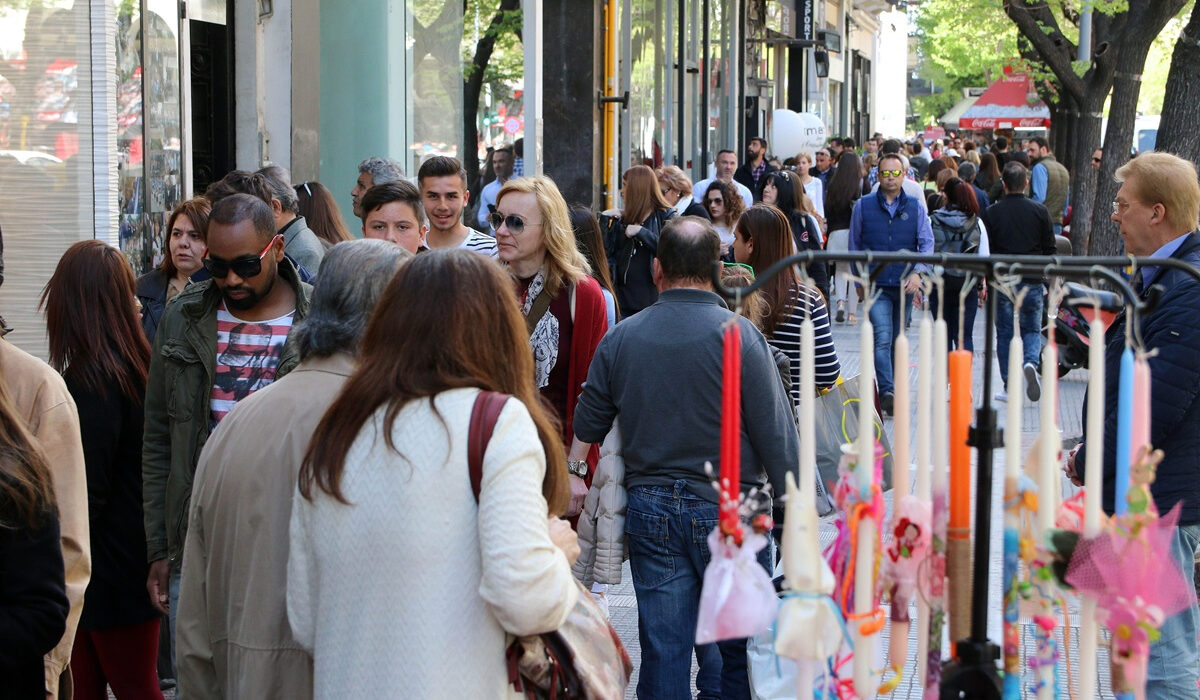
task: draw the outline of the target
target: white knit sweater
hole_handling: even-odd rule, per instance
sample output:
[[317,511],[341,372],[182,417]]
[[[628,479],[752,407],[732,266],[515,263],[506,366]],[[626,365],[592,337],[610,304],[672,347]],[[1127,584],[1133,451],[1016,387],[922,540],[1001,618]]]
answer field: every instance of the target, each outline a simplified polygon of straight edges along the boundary
[[466,444],[475,388],[443,392],[432,400],[413,401],[400,411],[391,434],[401,456],[389,449],[382,435],[383,408],[365,425],[347,456],[341,484],[348,506],[317,490],[313,503],[296,494],[291,520],[288,598],[289,620],[297,641],[313,652],[315,697],[510,698],[504,657],[506,634],[527,635],[559,628],[576,601],[576,587],[565,557],[548,535],[547,504],[540,491],[546,465],[535,427],[523,403],[509,399],[500,416],[484,459],[480,504],[476,505],[469,481]]

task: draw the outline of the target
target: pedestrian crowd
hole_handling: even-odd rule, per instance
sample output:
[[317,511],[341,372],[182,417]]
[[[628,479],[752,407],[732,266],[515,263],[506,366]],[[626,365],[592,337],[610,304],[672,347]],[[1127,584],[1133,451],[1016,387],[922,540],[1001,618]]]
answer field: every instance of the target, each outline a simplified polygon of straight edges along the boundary
[[[991,290],[966,276],[914,266],[861,270],[850,264],[788,266],[734,310],[713,289],[714,268],[737,287],[794,253],[807,250],[1052,255],[1067,212],[1069,176],[1040,137],[1013,151],[1003,136],[985,147],[963,138],[930,144],[875,137],[860,150],[850,138],[777,162],[762,137],[750,140],[741,166],[733,149],[716,153],[712,177],[694,183],[680,167],[635,165],[623,174],[619,207],[597,213],[568,204],[551,178],[524,176],[519,147],[493,149],[477,201],[459,160],[428,157],[411,180],[390,158],[364,159],[350,196],[363,239],[346,230],[334,193],[317,181],[295,184],[281,166],[229,173],[170,213],[161,263],[138,279],[119,251],[97,240],[69,247],[41,296],[49,339],[49,365],[0,339],[0,674],[12,697],[161,698],[162,678],[175,677],[180,697],[393,697],[505,697],[516,694],[505,654],[511,640],[562,627],[582,594],[602,603],[628,557],[639,614],[640,698],[689,698],[693,657],[699,697],[747,698],[746,639],[696,646],[694,632],[718,498],[705,466],[720,454],[722,329],[741,326],[741,488],[784,492],[784,475],[799,462],[800,324],[809,317],[815,325],[815,380],[820,392],[844,380],[831,328],[858,320],[858,304],[870,293],[880,409],[892,413],[892,347],[914,302],[944,309],[955,347],[970,349],[975,313]],[[1125,183],[1113,211],[1131,253],[1197,257],[1195,167],[1162,154],[1146,154],[1117,172]],[[1004,389],[1037,399],[1043,281],[1027,279],[1019,310],[1002,294],[996,324]],[[1155,496],[1186,503],[1181,533],[1200,526],[1196,471],[1200,401],[1166,403],[1178,446],[1168,441]],[[1194,282],[1159,270],[1172,320],[1144,329],[1146,341],[1197,351]],[[478,443],[476,410],[489,391],[502,395],[491,439]],[[1172,629],[1171,648],[1195,661],[1198,619]],[[1018,331],[1024,340],[1024,377],[1006,377],[1008,341]],[[479,480],[467,469],[474,450],[482,450]],[[759,563],[773,571],[775,548],[766,548]],[[1176,384],[1171,364],[1154,381]]]

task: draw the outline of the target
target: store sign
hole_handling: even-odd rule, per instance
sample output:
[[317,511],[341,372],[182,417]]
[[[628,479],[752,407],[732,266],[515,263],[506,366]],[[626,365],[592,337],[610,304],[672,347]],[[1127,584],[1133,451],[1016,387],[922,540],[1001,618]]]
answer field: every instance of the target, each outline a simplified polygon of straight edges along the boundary
[[797,0],[796,5],[796,12],[798,23],[796,35],[796,39],[807,41],[816,41],[815,26],[815,0]]
[[1040,128],[1048,128],[1051,120],[1040,117],[1016,118],[1007,118],[983,117],[981,118],[962,118],[959,122],[959,127],[965,129],[972,129],[976,130],[985,129]]

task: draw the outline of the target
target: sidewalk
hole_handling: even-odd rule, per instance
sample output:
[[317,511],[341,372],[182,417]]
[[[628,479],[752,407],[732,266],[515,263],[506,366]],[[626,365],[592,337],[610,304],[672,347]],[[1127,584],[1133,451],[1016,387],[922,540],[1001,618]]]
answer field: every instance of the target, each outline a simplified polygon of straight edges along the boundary
[[[1001,638],[1001,592],[1003,513],[1002,506],[1005,450],[1001,447],[993,456],[994,468],[989,577],[989,638],[999,646]],[[609,594],[612,621],[635,663],[635,673],[625,697],[635,698],[640,658],[637,625],[637,607],[627,561],[622,583],[611,588]],[[1087,379],[1086,370],[1075,370],[1059,381],[1059,425],[1063,440],[1072,442],[1082,434],[1082,405]],[[848,378],[858,375],[859,361],[859,325],[833,324],[833,336],[844,376]],[[916,671],[916,622],[910,633],[910,654],[904,681],[890,698],[921,698],[921,692],[912,685]],[[1021,455],[1027,454],[1037,436],[1039,415],[1038,405],[1025,402],[1020,439]],[[909,368],[910,386],[916,388],[917,317],[907,333],[913,358]],[[1078,621],[1072,607],[1071,644],[1068,649],[1072,669],[1078,669]],[[1101,649],[1099,668],[1099,686],[1103,691],[1101,697],[1110,697],[1106,654]],[[980,312],[973,331],[977,357],[982,355],[984,344],[984,320]],[[820,533],[822,547],[833,541],[836,533],[832,518],[822,519]],[[973,369],[974,378],[973,397],[975,405],[979,405],[983,381],[983,367],[977,362]],[[1022,618],[1023,651],[1029,652],[1034,648],[1032,622]],[[886,658],[888,626],[880,637],[878,660]],[[1004,403],[994,403],[1000,424],[1003,428],[1007,409]],[[998,366],[993,360],[993,393],[1001,390]],[[1077,489],[1063,478],[1063,498],[1069,498]],[[892,419],[887,419],[884,424],[890,440],[894,436]],[[885,497],[890,516],[893,494],[889,491]],[[916,422],[914,414],[911,424],[914,431]],[[1063,643],[1060,630],[1059,643],[1062,649]]]

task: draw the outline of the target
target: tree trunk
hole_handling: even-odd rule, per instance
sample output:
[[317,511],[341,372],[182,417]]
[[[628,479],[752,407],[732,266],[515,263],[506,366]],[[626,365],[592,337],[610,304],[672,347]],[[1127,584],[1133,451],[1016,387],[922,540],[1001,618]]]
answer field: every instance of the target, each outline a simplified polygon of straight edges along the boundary
[[[476,156],[479,138],[477,122],[479,103],[486,70],[495,47],[496,37],[504,18],[504,13],[520,10],[520,0],[501,0],[498,11],[493,17],[488,28],[477,42],[470,67],[464,78],[463,115],[463,155],[462,162],[467,174],[468,183],[474,183],[479,175],[480,165]],[[480,193],[471,193],[476,196]]]
[[1189,21],[1177,41],[1173,54],[1165,90],[1161,120],[1156,143],[1156,150],[1173,153],[1195,163],[1200,162],[1200,142],[1195,132],[1196,105],[1200,104],[1200,3],[1196,3]]
[[1078,115],[1074,119],[1074,131],[1068,136],[1073,145],[1063,151],[1060,161],[1068,170],[1071,176],[1071,200],[1072,211],[1070,237],[1073,255],[1086,255],[1093,233],[1090,213],[1095,208],[1097,199],[1095,174],[1091,168],[1090,157],[1094,149],[1100,143],[1101,127],[1101,111],[1105,95],[1090,91],[1085,102],[1077,106]]
[[[1141,84],[1141,75],[1152,42],[1165,25],[1182,7],[1186,0],[1169,0],[1162,2],[1143,1],[1130,3],[1129,16],[1129,30],[1125,33],[1117,59],[1101,168],[1096,179],[1096,196],[1093,207],[1082,211],[1091,213],[1091,229],[1088,250],[1091,255],[1120,255],[1124,250],[1117,225],[1111,220],[1110,202],[1115,199],[1119,186],[1114,177],[1115,170],[1129,159],[1133,141],[1133,135]],[[1080,168],[1088,167],[1087,160],[1080,158]]]

